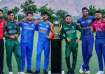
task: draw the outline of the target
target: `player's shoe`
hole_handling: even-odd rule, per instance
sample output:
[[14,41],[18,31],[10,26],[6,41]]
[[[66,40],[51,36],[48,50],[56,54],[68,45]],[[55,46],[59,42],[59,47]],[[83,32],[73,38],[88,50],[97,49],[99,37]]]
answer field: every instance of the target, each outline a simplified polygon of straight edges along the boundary
[[84,71],[82,66],[81,65],[79,72],[80,73],[82,74],[86,71]]
[[99,71],[95,74],[104,74],[104,71]]
[[85,74],[90,74],[91,73],[89,69],[88,71],[85,71]]
[[13,74],[13,72],[9,72],[9,74]]
[[26,74],[23,72],[18,72],[18,74]]

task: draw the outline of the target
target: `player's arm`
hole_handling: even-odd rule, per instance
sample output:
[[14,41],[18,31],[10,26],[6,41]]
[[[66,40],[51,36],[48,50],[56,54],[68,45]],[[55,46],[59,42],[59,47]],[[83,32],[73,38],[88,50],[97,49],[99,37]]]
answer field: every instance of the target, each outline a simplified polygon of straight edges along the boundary
[[51,24],[50,28],[49,39],[54,39],[55,35],[54,24],[53,23],[49,23]]

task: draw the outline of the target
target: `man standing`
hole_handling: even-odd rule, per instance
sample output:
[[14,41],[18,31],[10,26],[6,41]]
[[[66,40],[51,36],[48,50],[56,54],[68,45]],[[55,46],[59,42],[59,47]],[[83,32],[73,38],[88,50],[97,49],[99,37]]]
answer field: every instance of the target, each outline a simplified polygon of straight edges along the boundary
[[[67,74],[75,74],[74,70],[75,70],[77,59],[78,48],[78,44],[77,31],[77,27],[76,23],[74,23],[71,16],[69,15],[68,14],[65,18],[64,23],[62,27],[62,33],[64,40],[65,38],[66,45],[65,54],[65,58],[68,70]],[[70,56],[72,52],[72,60],[73,60],[71,65],[70,60]]]
[[37,30],[37,26],[35,24],[33,20],[33,13],[31,12],[27,12],[26,15],[26,20],[22,22],[19,23],[19,25],[21,28],[22,29],[21,34],[21,57],[22,59],[21,64],[22,62],[21,66],[21,70],[23,73],[24,74],[25,64],[27,61],[27,73],[32,73],[31,67],[32,65],[32,56],[33,48],[34,34],[35,30]]
[[5,27],[5,39],[6,53],[7,65],[9,70],[9,74],[13,74],[12,69],[12,61],[11,63],[12,59],[12,53],[14,52],[17,64],[18,64],[18,70],[19,74],[20,74],[21,60],[21,52],[20,48],[19,44],[20,46],[18,39],[19,33],[20,35],[20,30],[15,21],[14,20],[14,15],[12,11],[9,11],[8,14],[8,19],[7,23]]
[[50,47],[50,37],[52,36],[50,32],[53,32],[51,26],[52,28],[52,24],[49,22],[48,18],[49,19],[48,13],[47,12],[43,12],[45,13],[42,13],[42,19],[39,24],[38,29],[39,36],[38,37],[37,51],[36,60],[36,72],[34,73],[39,74],[40,74],[40,70],[41,58],[42,50],[44,50],[44,69],[43,70],[44,74],[45,74],[49,73],[47,71],[49,63],[49,59]]
[[[105,62],[105,21],[103,21],[102,14],[100,11],[96,11],[96,19],[94,23],[93,24],[93,29],[96,33],[95,46],[97,56],[99,65],[99,71],[95,74],[104,74],[104,68],[103,70],[104,66],[105,65],[103,65]],[[104,63],[103,62],[104,60]]]
[[90,59],[92,55],[93,46],[94,40],[93,31],[92,33],[91,25],[93,22],[95,18],[93,16],[89,16],[89,12],[88,8],[84,7],[83,9],[82,7],[82,14],[83,16],[79,19],[77,23],[79,23],[77,25],[81,28],[81,32],[82,36],[81,35],[82,43],[82,50],[83,62],[84,62],[79,71],[80,73],[84,73],[84,72],[88,74],[90,74],[89,63]]
[[4,39],[3,41],[4,35],[4,27],[6,24],[6,22],[3,17],[3,10],[0,9],[0,74],[3,74],[3,62],[4,58],[3,60],[4,56]]

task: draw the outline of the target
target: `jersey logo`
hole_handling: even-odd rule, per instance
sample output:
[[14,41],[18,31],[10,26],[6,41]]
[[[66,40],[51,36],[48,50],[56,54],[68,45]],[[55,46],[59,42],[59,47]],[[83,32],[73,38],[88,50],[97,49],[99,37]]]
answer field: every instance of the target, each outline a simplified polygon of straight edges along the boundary
[[92,21],[93,20],[88,20],[86,21],[90,24]]

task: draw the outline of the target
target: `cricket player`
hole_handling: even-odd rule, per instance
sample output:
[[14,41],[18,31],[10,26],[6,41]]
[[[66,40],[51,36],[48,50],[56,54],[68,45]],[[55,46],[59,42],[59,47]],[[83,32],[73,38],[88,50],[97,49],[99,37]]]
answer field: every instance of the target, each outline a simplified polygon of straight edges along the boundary
[[[96,19],[92,26],[93,26],[93,30],[96,32],[96,36],[95,39],[96,37],[95,42],[95,47],[98,60],[99,66],[99,71],[95,74],[104,74],[104,70],[105,56],[105,21],[103,21],[102,14],[100,11],[96,11],[96,15],[95,13],[96,17]],[[103,62],[104,60],[104,64]]]
[[13,72],[12,67],[12,61],[11,63],[12,59],[12,53],[14,53],[18,67],[18,71],[19,73],[17,74],[20,74],[21,66],[21,52],[20,45],[18,39],[18,37],[20,33],[19,25],[18,27],[16,23],[14,20],[14,13],[11,11],[9,11],[8,14],[8,19],[7,23],[5,27],[5,41],[6,53],[7,65],[9,70],[9,74],[13,74],[12,70]]
[[0,9],[0,74],[3,74],[3,62],[4,58],[3,60],[4,56],[4,38],[3,40],[4,36],[4,28],[6,24],[6,21],[3,17],[3,10]]
[[40,15],[42,15],[42,19],[39,24],[38,29],[38,40],[37,49],[36,62],[36,69],[35,74],[40,74],[40,70],[41,58],[42,51],[44,50],[44,66],[43,70],[44,74],[45,74],[49,73],[47,71],[49,64],[49,60],[50,46],[50,40],[51,32],[50,34],[51,31],[54,32],[51,27],[52,27],[52,23],[48,20],[49,18],[49,14],[46,12],[45,12]]
[[32,58],[33,48],[34,34],[35,30],[37,30],[37,27],[34,22],[33,17],[33,13],[31,12],[27,12],[26,15],[26,20],[22,22],[19,23],[19,27],[20,26],[22,30],[21,31],[21,60],[22,58],[21,64],[22,62],[21,67],[21,71],[24,72],[25,66],[26,61],[27,63],[27,73],[32,73],[31,67],[32,65]]
[[[68,70],[67,74],[75,74],[74,70],[75,72],[75,70],[77,59],[78,48],[78,44],[77,31],[77,27],[76,23],[73,22],[71,15],[67,15],[65,18],[64,23],[62,27],[62,35],[65,40],[66,43],[65,56],[66,63]],[[70,56],[72,52],[72,60],[73,60],[71,65],[70,60]]]
[[92,25],[92,24],[95,19],[95,17],[91,16],[89,16],[89,12],[88,8],[84,7],[83,9],[82,7],[82,14],[83,16],[77,21],[77,25],[80,27],[81,31],[82,46],[82,50],[83,62],[84,62],[81,67],[79,71],[80,73],[84,73],[84,72],[88,74],[90,74],[89,62],[92,55],[93,46],[94,40],[94,38],[91,25]]

